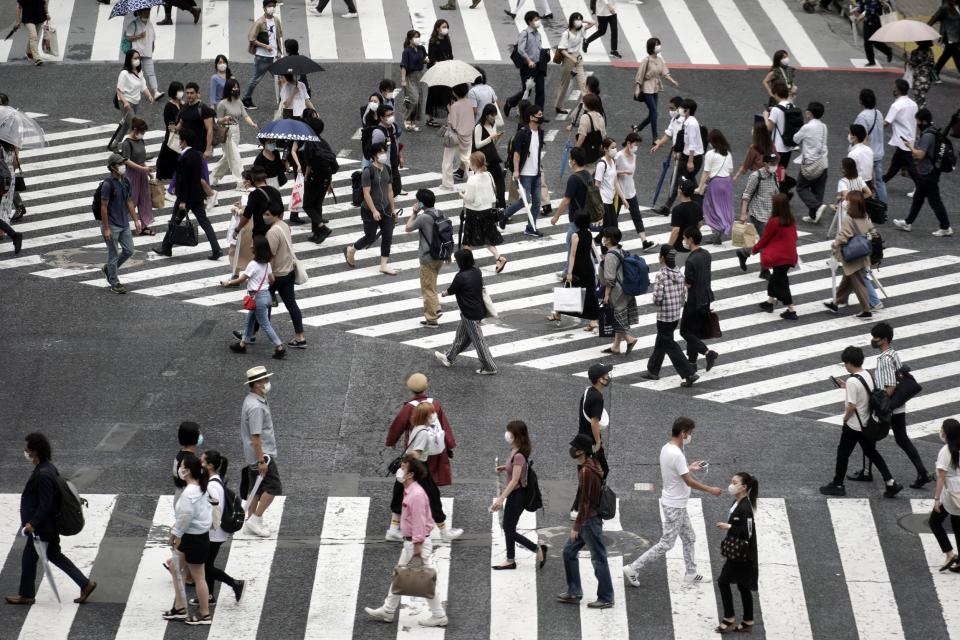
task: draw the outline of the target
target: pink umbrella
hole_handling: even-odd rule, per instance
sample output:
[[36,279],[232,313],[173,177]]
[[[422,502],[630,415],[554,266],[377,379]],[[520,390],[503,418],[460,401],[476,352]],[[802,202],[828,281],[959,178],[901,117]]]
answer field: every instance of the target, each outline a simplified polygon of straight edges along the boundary
[[877,42],[912,42],[935,41],[940,37],[940,33],[925,23],[914,20],[899,20],[883,26],[874,33],[870,40]]

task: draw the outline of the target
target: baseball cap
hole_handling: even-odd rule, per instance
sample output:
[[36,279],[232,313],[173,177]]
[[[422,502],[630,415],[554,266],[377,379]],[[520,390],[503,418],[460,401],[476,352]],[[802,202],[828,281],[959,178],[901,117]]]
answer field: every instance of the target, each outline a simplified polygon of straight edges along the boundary
[[594,383],[613,369],[613,365],[610,365],[602,363],[596,363],[591,365],[588,371],[588,377],[592,383]]

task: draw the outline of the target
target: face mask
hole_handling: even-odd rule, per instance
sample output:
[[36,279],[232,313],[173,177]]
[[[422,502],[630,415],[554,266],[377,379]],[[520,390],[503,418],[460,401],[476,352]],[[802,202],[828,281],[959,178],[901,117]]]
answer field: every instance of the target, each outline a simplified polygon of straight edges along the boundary
[[220,72],[225,72],[227,68],[227,66],[225,63],[221,63],[217,65],[217,70]]
[[182,100],[184,96],[184,92],[180,91],[178,91],[177,93],[176,91],[175,98],[178,100]]
[[857,144],[857,140],[854,136],[850,135],[849,137],[848,135],[848,141],[850,145],[854,145]]
[[[32,458],[31,454],[27,451],[24,451],[23,453],[26,460],[32,462]],[[943,435],[941,432],[941,439],[943,439]]]
[[124,165],[118,165],[116,168],[119,175],[124,175],[126,170],[126,166]]
[[270,381],[267,381],[264,386],[264,391],[265,393],[269,393],[272,389],[272,385]]
[[675,109],[672,109],[668,110],[668,113],[671,118],[676,118],[679,113],[679,111]]
[[583,23],[579,20],[573,22],[574,29],[578,30],[582,28]]
[[265,10],[265,14],[268,16],[273,16],[275,12],[275,7],[270,6],[272,7],[266,7]]
[[736,485],[732,484],[728,485],[727,490],[728,494],[735,496],[739,493],[740,489],[740,487]]
[[542,115],[540,116],[531,118],[532,122],[534,122],[538,124],[542,123],[543,119]]
[[614,157],[616,153],[616,148],[614,147],[609,147],[606,152],[608,157]]
[[421,42],[420,38],[415,38],[411,40],[411,42],[414,46],[418,46],[422,43]]
[[376,157],[378,163],[383,164],[386,162],[387,158],[387,154],[385,153],[378,153]]
[[267,150],[271,151],[275,151],[276,149],[276,145],[273,143],[268,143],[266,146]]
[[139,69],[141,67],[141,63],[140,59],[134,59],[133,58],[132,63],[133,68]]
[[[941,430],[939,434],[939,436],[942,442],[946,443],[946,437],[945,433]],[[26,454],[29,460],[29,455],[25,451],[25,456]]]
[[202,446],[204,442],[204,438],[203,434],[200,434],[198,438],[198,441],[196,446]]
[[395,121],[395,117],[393,116],[389,116],[385,118],[385,121],[387,125],[393,125]]
[[689,435],[684,436],[682,441],[684,445],[687,445],[691,442],[692,438],[692,434],[687,434]]
[[660,54],[662,50],[662,46],[660,45],[656,45],[654,49],[654,53],[656,54]]
[[401,468],[396,471],[395,476],[397,482],[403,483],[405,479],[406,475],[406,474],[402,468]]
[[443,35],[447,35],[449,30],[447,27],[442,27],[439,31],[440,34]]
[[187,478],[189,472],[186,468],[180,467],[178,470],[178,475],[180,479],[185,481]]
[[235,98],[240,96],[240,90],[238,89],[236,89],[231,92],[232,97],[234,97]]
[[682,245],[685,249],[689,250],[690,248],[689,244],[685,239],[682,243]]
[[374,101],[370,101],[369,103],[368,101],[368,110],[376,111],[377,110],[379,106],[379,102]]
[[507,444],[513,444],[514,438],[513,434],[508,431],[504,432],[504,438]]
[[535,20],[531,23],[531,27],[534,29],[539,29],[541,24],[539,20]]
[[786,57],[781,60],[781,66],[785,67],[787,66],[789,62],[789,58]]

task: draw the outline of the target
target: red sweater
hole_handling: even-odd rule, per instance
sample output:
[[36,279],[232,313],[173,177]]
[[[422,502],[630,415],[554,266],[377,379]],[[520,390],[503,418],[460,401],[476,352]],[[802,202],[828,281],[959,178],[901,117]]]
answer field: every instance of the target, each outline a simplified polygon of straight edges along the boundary
[[[434,398],[433,403],[445,435],[445,451],[441,454],[427,457],[426,464],[432,478],[437,486],[446,486],[452,484],[452,471],[448,452],[453,450],[457,446],[452,430],[440,404],[438,400]],[[414,407],[406,400],[394,419],[388,431],[385,445],[392,448],[402,437],[404,448],[407,444],[411,427],[410,420]],[[414,394],[410,400],[426,400],[428,395],[422,394]]]
[[798,234],[796,224],[781,228],[778,217],[771,217],[767,223],[760,238],[752,249],[752,253],[761,253],[761,266],[766,269],[787,265],[794,266],[798,262],[797,243]]

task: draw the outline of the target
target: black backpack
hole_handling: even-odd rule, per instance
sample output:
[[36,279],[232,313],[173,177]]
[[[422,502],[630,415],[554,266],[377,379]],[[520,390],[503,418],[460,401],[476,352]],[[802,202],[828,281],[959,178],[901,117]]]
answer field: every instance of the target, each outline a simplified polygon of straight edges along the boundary
[[55,479],[57,484],[59,497],[59,508],[55,516],[55,522],[57,533],[63,536],[72,536],[81,532],[85,523],[83,511],[83,507],[88,505],[87,501],[81,497],[73,483],[58,474]]
[[534,512],[543,508],[542,494],[539,485],[538,478],[532,467],[533,461],[529,459],[527,470],[526,495],[526,503],[524,507],[526,511]]
[[603,138],[600,131],[595,128],[592,116],[588,113],[583,115],[590,120],[591,129],[585,136],[582,148],[585,152],[586,160],[588,164],[596,162],[602,156],[602,144]]
[[952,143],[946,135],[939,129],[931,128],[936,137],[936,142],[933,156],[931,160],[933,167],[942,173],[951,173],[956,165],[957,157]]
[[92,206],[92,212],[95,221],[102,224],[101,212],[102,200],[101,191],[104,183],[102,180],[96,189],[93,195]]
[[803,113],[800,108],[792,103],[788,103],[785,105],[775,105],[774,107],[783,111],[784,117],[784,122],[783,131],[778,131],[783,141],[784,145],[791,148],[796,146],[794,136],[804,124]]
[[452,256],[455,249],[455,244],[453,236],[453,225],[450,219],[443,215],[435,211],[426,211],[434,223],[433,232],[430,237],[430,256],[435,260],[449,260]]
[[221,519],[219,525],[222,530],[227,533],[234,533],[238,531],[243,527],[245,520],[245,512],[240,497],[225,485],[222,480],[214,477],[213,481],[219,483],[223,487],[224,495],[224,502],[220,505],[221,513]]
[[[869,415],[867,424],[861,423],[861,428],[865,434],[877,441],[881,440],[889,434],[892,413],[890,398],[885,389],[876,387],[870,389],[863,378],[858,374],[852,376],[857,379],[868,393],[869,399],[868,407]],[[858,421],[860,421],[859,412],[855,412]]]
[[327,143],[321,139],[321,142],[307,141],[299,152],[299,155],[304,164],[310,166],[315,174],[325,177],[331,176],[339,171],[339,164],[335,155]]
[[362,171],[354,171],[351,175],[352,198],[351,201],[353,206],[360,207],[363,201],[362,178]]
[[368,160],[371,159],[372,133],[377,129],[379,125],[374,125],[370,126],[364,126],[361,130],[361,150],[363,158]]

